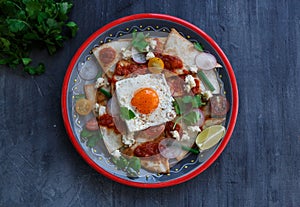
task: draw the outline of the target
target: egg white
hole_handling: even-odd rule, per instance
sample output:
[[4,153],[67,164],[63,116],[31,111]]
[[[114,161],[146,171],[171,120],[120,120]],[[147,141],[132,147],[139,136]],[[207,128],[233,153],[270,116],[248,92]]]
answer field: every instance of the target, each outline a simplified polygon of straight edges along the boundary
[[[172,102],[174,100],[171,94],[170,89],[163,74],[147,74],[143,75],[139,75],[118,81],[116,84],[116,94],[120,107],[125,107],[131,110],[135,113],[136,117],[130,120],[125,120],[127,126],[129,131],[132,132],[139,131],[147,128],[151,126],[155,126],[172,120],[176,117],[176,113],[174,110]],[[153,112],[149,114],[142,114],[137,111],[131,104],[131,100],[134,96],[135,92],[143,88],[151,88],[157,92],[159,99],[159,104],[157,108]]]

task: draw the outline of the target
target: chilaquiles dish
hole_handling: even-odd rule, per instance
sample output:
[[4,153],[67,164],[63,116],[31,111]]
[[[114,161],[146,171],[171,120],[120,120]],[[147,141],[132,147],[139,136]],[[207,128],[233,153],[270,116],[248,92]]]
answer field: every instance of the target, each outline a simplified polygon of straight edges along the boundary
[[210,53],[205,52],[200,44],[191,42],[179,34],[174,28],[166,37],[153,37],[143,33],[134,31],[128,39],[120,39],[106,43],[94,48],[92,52],[97,64],[97,70],[101,73],[86,74],[85,77],[95,81],[84,85],[84,96],[76,100],[75,110],[81,117],[93,114],[92,118],[87,120],[80,134],[81,138],[85,139],[87,146],[92,147],[103,145],[108,154],[111,162],[115,164],[116,168],[123,171],[130,177],[138,177],[141,168],[149,172],[162,174],[169,173],[172,166],[186,157],[188,153],[201,153],[217,144],[225,133],[224,123],[229,109],[229,104],[220,87],[220,80],[215,68],[222,67]]

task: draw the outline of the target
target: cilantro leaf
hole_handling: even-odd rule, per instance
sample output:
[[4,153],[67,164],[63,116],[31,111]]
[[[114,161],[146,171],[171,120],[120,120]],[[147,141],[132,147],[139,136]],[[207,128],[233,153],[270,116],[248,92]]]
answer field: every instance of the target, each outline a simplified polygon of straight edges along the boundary
[[137,157],[132,157],[129,161],[128,165],[126,170],[129,177],[137,177],[141,167],[141,162],[139,158]]
[[197,42],[195,43],[194,44],[194,48],[201,52],[205,51],[204,50],[203,45]]
[[31,58],[22,58],[22,61],[25,66],[29,64],[32,60]]
[[129,120],[135,118],[135,116],[134,112],[126,107],[120,107],[120,117],[125,120]]
[[193,125],[197,123],[200,120],[201,116],[199,112],[195,111],[192,111],[187,114],[183,116],[183,120],[185,123],[185,124],[189,125]]
[[6,22],[8,25],[9,30],[14,33],[24,30],[26,26],[26,24],[23,20],[17,19],[7,19]]
[[80,132],[80,137],[86,139],[87,139],[86,145],[89,147],[95,147],[99,140],[102,139],[102,135],[100,131],[96,130],[98,131],[90,131],[85,128]]
[[78,30],[78,27],[76,23],[72,21],[69,22],[65,25],[71,30],[71,34],[73,38],[76,34]]
[[193,108],[198,108],[206,104],[202,103],[201,96],[197,94],[198,95],[192,96],[184,96],[182,99],[183,103],[191,103]]
[[149,43],[145,40],[149,35],[150,34],[145,35],[141,32],[136,32],[135,30],[132,34],[132,46],[136,48],[139,52],[146,52],[147,45],[148,47],[149,45]]
[[203,103],[200,95],[196,95],[194,96],[185,96],[176,98],[174,102],[173,101],[173,106],[175,110],[176,114],[183,114],[190,110],[190,104],[192,104],[192,108],[198,108],[206,104],[204,103]]
[[39,0],[10,0],[6,1],[0,0],[0,46],[1,50],[0,57],[0,64],[4,65],[4,64],[11,68],[15,68],[21,64],[24,71],[32,75],[42,74],[45,70],[45,66],[41,63],[36,66],[31,66],[34,61],[28,56],[33,48],[46,48],[50,55],[54,54],[57,50],[63,46],[63,41],[70,37],[74,37],[78,29],[78,27],[75,22],[68,21],[68,15],[73,5],[67,0],[62,0],[58,1],[54,0],[47,0],[43,1]]
[[201,114],[197,111],[191,111],[187,113],[182,115],[176,119],[175,123],[174,124],[173,129],[175,129],[175,127],[178,123],[182,121],[187,125],[194,125],[200,120],[201,116]]

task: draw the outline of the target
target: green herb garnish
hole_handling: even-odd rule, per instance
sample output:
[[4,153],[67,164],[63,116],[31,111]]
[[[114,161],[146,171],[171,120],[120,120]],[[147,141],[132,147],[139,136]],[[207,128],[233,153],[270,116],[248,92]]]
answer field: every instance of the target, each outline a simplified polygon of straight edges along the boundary
[[80,137],[84,139],[87,139],[87,141],[86,145],[89,147],[95,147],[99,140],[102,139],[102,135],[100,131],[98,130],[94,131],[90,131],[85,128],[80,132]]
[[198,73],[198,75],[203,82],[206,87],[212,92],[216,89],[214,87],[207,77],[203,71],[199,70]]
[[194,44],[194,48],[201,52],[205,51],[204,50],[202,44],[201,44],[197,42],[195,43]]
[[15,68],[21,65],[24,71],[32,75],[42,74],[45,70],[44,64],[42,62],[32,67],[33,61],[30,57],[30,52],[34,47],[43,48],[47,48],[50,55],[54,54],[57,50],[63,46],[63,41],[69,38],[69,36],[74,37],[78,29],[77,24],[71,21],[68,22],[68,15],[73,4],[65,0],[60,1],[50,0],[7,0],[9,1],[0,0],[0,65],[6,65],[11,68]]
[[113,163],[116,165],[117,169],[120,169],[127,173],[127,176],[130,177],[138,177],[141,167],[141,162],[139,158],[137,157],[126,158],[123,156],[121,156],[118,158],[112,156],[111,158]]
[[180,115],[181,113],[180,107],[177,101],[173,101],[173,106],[175,111],[177,115]]
[[191,152],[195,154],[199,154],[200,153],[198,149],[191,148],[183,145],[181,145],[181,149],[183,149],[183,150]]
[[182,121],[187,125],[194,125],[200,120],[201,116],[201,114],[197,111],[191,111],[186,114],[183,114],[183,115],[177,118],[174,124],[173,129],[175,129],[175,126],[181,121]]
[[182,97],[183,104],[184,103],[191,103],[193,108],[198,108],[206,104],[202,103],[201,96],[197,94],[198,95],[192,96],[186,96]]
[[97,89],[103,94],[104,94],[106,98],[110,99],[112,97],[111,93],[102,88]]
[[190,110],[190,105],[188,104],[192,104],[193,109],[194,108],[198,108],[206,104],[204,103],[203,103],[200,95],[197,95],[193,96],[185,96],[176,98],[174,102],[173,101],[173,106],[175,111],[177,115],[180,115],[185,113]]
[[139,172],[141,168],[141,162],[139,158],[137,157],[132,157],[129,161],[126,171],[127,171],[129,177],[137,177]]
[[120,107],[120,117],[124,120],[129,120],[135,118],[135,116],[134,112],[126,107]]
[[150,34],[145,35],[141,32],[136,32],[135,30],[132,34],[132,46],[138,50],[140,52],[147,52],[147,50],[146,49],[148,45],[149,47],[149,43],[146,40],[146,39],[149,35]]
[[100,137],[98,136],[92,136],[88,138],[87,145],[89,147],[95,147],[97,143],[100,139]]
[[198,112],[196,111],[192,111],[184,115],[183,116],[183,121],[188,125],[193,125],[197,123],[200,119],[201,118],[201,114]]

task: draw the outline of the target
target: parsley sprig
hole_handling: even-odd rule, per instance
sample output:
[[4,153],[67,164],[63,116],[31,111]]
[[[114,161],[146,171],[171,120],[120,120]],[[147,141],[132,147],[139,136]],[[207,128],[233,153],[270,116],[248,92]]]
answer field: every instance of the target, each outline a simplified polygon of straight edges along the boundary
[[68,20],[68,15],[73,5],[66,0],[54,1],[56,0],[0,0],[0,65],[8,65],[11,69],[21,65],[24,71],[25,71],[32,75],[41,74],[44,72],[45,68],[44,64],[40,63],[36,66],[32,66],[32,60],[30,57],[30,53],[34,46],[38,46],[42,48],[46,48],[51,56],[57,51],[57,49],[63,47],[63,41],[70,37],[74,37],[78,29],[77,23]]

